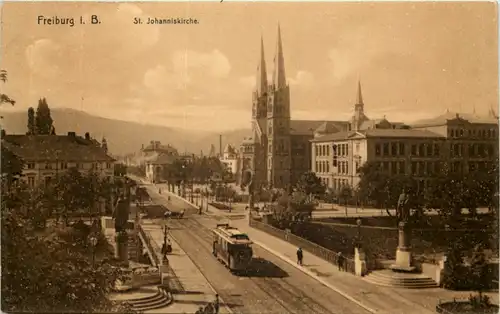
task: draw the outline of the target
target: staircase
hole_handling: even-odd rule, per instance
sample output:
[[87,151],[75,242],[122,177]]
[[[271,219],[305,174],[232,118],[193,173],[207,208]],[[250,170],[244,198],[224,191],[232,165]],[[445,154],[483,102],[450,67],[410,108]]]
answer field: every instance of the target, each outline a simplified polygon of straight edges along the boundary
[[408,289],[415,289],[434,288],[438,287],[437,283],[431,278],[425,275],[416,273],[407,273],[395,272],[389,269],[385,269],[383,270],[373,271],[363,278],[365,281],[381,286]]
[[124,301],[131,305],[133,310],[137,312],[142,312],[146,311],[165,307],[171,304],[173,300],[172,295],[162,288],[158,288],[158,292],[155,295],[135,299],[131,299]]

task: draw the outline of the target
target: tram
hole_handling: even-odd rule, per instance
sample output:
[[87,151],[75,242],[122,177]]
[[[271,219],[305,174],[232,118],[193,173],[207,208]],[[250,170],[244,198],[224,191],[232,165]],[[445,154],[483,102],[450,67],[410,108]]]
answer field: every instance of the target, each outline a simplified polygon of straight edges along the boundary
[[220,261],[233,273],[237,274],[247,270],[251,262],[253,254],[252,243],[247,234],[243,233],[236,228],[230,227],[229,224],[217,224],[215,229],[212,230],[214,238],[213,241],[213,255]]

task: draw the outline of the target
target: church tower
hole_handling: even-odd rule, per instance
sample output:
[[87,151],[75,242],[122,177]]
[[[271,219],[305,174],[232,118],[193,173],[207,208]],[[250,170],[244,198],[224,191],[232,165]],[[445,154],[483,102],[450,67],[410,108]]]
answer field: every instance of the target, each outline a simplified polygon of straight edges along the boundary
[[290,114],[290,93],[289,86],[286,81],[285,67],[280,28],[278,24],[278,32],[276,52],[274,59],[274,70],[272,78],[272,84],[268,85],[267,118],[267,136],[268,140],[267,163],[267,178],[268,184],[275,188],[285,188],[290,184],[291,162]]
[[364,104],[362,95],[362,91],[360,81],[358,81],[358,85],[356,101],[354,108],[354,115],[352,116],[351,123],[351,130],[355,131],[359,130],[361,125],[364,121],[368,120],[364,113]]
[[261,36],[261,48],[260,59],[257,67],[256,80],[256,84],[255,89],[253,93],[253,99],[252,116],[253,120],[258,119],[266,118],[267,110],[267,90],[268,86],[266,66],[264,50],[263,38]]

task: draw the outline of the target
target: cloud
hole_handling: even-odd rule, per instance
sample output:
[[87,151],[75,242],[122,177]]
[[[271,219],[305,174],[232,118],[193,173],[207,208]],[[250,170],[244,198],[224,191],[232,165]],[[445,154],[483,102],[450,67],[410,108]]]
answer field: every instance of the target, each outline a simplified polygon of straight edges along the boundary
[[228,76],[231,70],[231,66],[229,61],[225,55],[218,50],[214,50],[210,53],[203,53],[190,50],[184,51],[175,51],[172,57],[172,61],[175,72],[184,74],[184,75],[189,77],[192,71],[203,72],[214,78],[224,78]]
[[288,78],[289,84],[292,85],[311,86],[314,84],[315,80],[313,74],[309,72],[305,71],[298,71],[295,77],[291,78]]
[[58,76],[59,72],[58,61],[61,56],[61,47],[56,43],[49,39],[40,39],[37,40],[26,48],[26,57],[28,65],[32,71],[32,73],[48,78],[52,78]]

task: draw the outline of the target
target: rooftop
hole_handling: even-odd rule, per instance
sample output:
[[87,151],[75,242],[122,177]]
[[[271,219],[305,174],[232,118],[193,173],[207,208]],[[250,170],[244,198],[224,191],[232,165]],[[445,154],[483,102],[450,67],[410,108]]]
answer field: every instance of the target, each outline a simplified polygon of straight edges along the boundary
[[353,137],[357,134],[361,138],[426,138],[446,138],[439,134],[426,130],[402,129],[368,129],[370,130],[354,131],[342,132],[331,134],[326,135],[314,138],[311,142],[326,142],[340,140],[346,140]]
[[103,162],[110,162],[115,160],[106,154],[105,150],[97,143],[91,139],[87,141],[85,138],[72,134],[74,135],[5,135],[2,141],[2,145],[16,155],[27,161],[50,161]]
[[467,113],[460,113],[448,111],[443,114],[433,118],[425,119],[417,121],[411,124],[412,127],[416,127],[435,126],[445,125],[449,120],[454,120],[458,118],[466,120],[471,123],[478,124],[498,124],[499,122],[498,118],[494,116],[490,111],[490,115],[482,115]]

